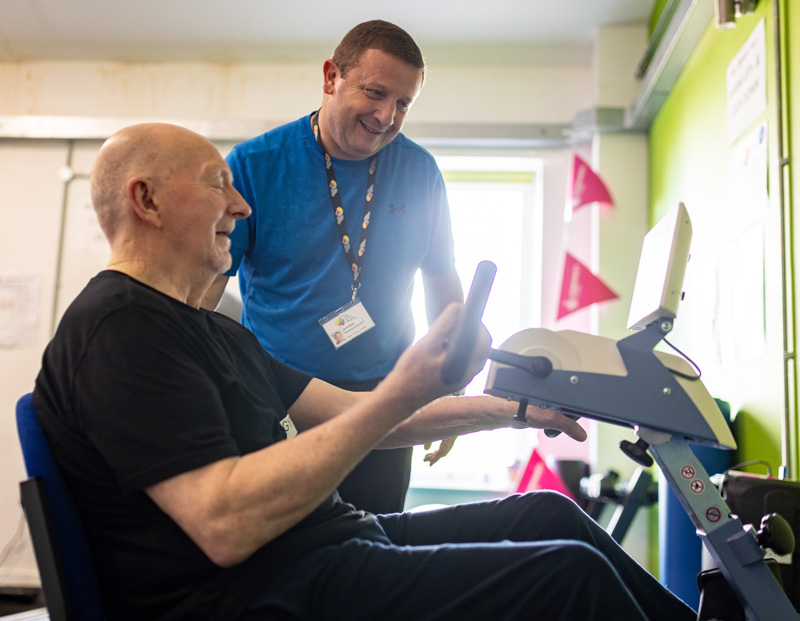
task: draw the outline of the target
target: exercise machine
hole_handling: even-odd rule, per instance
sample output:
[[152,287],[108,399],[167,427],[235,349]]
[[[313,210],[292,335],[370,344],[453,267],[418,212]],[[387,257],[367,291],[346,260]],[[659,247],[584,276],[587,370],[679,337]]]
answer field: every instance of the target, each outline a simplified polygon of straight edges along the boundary
[[[488,355],[491,361],[485,393],[520,403],[517,417],[524,420],[527,405],[556,410],[574,418],[583,417],[631,428],[638,438],[636,442],[622,441],[620,449],[645,468],[655,462],[696,527],[697,532],[750,621],[797,621],[798,614],[765,560],[765,546],[785,555],[794,549],[794,536],[788,524],[777,514],[765,516],[758,533],[750,524],[746,528],[728,507],[689,445],[694,443],[732,450],[737,446],[724,417],[692,366],[682,357],[653,349],[674,329],[691,239],[691,222],[685,206],[681,203],[645,235],[627,324],[634,332],[620,341],[574,331],[553,331],[537,328],[518,331]],[[461,320],[457,326],[443,368],[443,379],[453,384],[463,375],[476,341],[480,322],[497,268],[489,261],[478,265]],[[699,619],[712,618],[703,612],[702,598]],[[556,430],[544,431],[550,438],[558,434]]]

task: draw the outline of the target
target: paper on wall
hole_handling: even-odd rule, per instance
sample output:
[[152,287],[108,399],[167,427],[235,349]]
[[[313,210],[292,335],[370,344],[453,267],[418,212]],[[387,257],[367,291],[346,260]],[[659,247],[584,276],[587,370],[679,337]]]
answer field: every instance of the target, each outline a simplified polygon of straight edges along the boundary
[[38,323],[39,305],[39,273],[2,272],[0,276],[0,347],[23,347],[35,344]]
[[748,39],[730,63],[726,73],[727,101],[727,121],[729,144],[732,144],[766,109],[766,53],[765,26],[763,18],[756,26]]

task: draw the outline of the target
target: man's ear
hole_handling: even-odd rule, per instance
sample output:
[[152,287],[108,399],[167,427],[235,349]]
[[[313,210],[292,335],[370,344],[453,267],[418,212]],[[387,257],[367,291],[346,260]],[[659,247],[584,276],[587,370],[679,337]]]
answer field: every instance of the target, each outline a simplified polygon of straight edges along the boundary
[[323,73],[324,79],[323,88],[323,92],[329,95],[335,93],[335,83],[337,78],[342,77],[338,66],[332,59],[327,59],[323,65]]
[[134,212],[139,219],[144,223],[157,228],[161,228],[161,215],[153,184],[151,180],[144,177],[132,177],[128,182],[126,188],[128,198]]

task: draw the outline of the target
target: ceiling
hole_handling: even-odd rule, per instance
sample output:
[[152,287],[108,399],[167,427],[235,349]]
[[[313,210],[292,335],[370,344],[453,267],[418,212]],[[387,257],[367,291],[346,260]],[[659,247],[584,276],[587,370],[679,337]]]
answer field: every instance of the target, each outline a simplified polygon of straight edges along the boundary
[[355,24],[380,17],[403,27],[415,38],[430,64],[487,64],[578,65],[590,63],[595,28],[608,24],[647,24],[655,0],[407,0],[403,2],[380,0],[352,2],[319,0],[0,0],[0,61],[53,60],[102,60],[132,62],[317,62],[329,56],[339,39]]

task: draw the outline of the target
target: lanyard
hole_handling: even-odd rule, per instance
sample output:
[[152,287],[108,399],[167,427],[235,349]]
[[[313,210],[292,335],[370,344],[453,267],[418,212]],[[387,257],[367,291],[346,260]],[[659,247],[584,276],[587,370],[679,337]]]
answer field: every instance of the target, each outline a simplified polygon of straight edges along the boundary
[[331,158],[323,145],[318,125],[319,110],[312,119],[313,132],[316,140],[323,152],[331,203],[338,230],[338,234],[347,260],[353,274],[353,280],[351,284],[353,293],[352,300],[354,302],[359,288],[370,220],[371,209],[370,204],[374,194],[375,177],[377,168],[377,154],[370,160],[368,169],[364,208],[364,213],[361,224],[362,229],[357,254],[353,250],[345,220],[344,212]]

